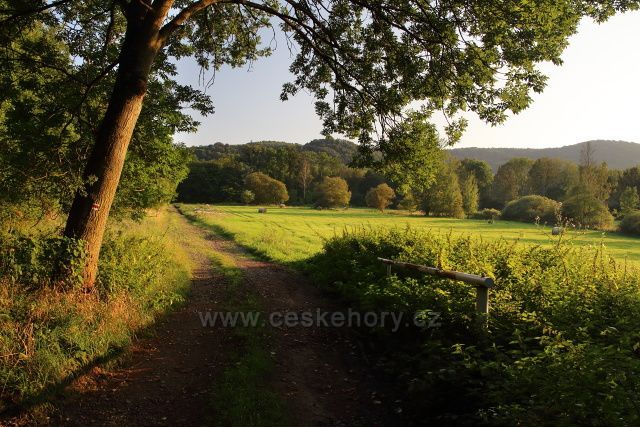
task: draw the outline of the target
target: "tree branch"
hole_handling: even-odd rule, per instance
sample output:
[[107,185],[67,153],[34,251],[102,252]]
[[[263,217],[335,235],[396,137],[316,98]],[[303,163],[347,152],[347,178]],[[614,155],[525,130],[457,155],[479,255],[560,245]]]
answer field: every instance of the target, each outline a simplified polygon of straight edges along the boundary
[[182,10],[169,22],[162,27],[160,31],[160,39],[164,42],[178,27],[182,25],[193,15],[220,1],[221,0],[200,0],[186,7]]
[[4,9],[0,10],[0,14],[9,14],[9,16],[1,21],[0,23],[5,23],[26,16],[37,14],[53,8],[55,8],[71,1],[72,0],[59,0],[36,8],[24,10],[10,9]]

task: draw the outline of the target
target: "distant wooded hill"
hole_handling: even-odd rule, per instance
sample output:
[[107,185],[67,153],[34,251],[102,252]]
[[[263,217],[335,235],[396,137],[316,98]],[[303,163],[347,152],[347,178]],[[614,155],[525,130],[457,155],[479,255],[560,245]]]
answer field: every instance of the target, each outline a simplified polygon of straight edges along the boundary
[[[454,156],[460,159],[468,158],[486,161],[492,167],[495,173],[499,166],[516,157],[522,157],[536,159],[544,157],[557,158],[579,163],[581,150],[587,142],[560,147],[535,149],[527,148],[479,148],[475,147],[465,148],[456,148],[449,150]],[[626,169],[640,164],[640,144],[622,141],[595,140],[590,142],[595,150],[595,158],[597,162],[606,162],[610,169]]]
[[297,144],[293,144],[279,141],[260,141],[234,145],[219,143],[203,146],[195,146],[190,148],[198,160],[206,161],[215,160],[219,158],[240,153],[243,146],[251,145],[255,146],[276,147],[299,147],[303,151],[309,151],[319,153],[325,153],[340,160],[345,164],[349,163],[357,152],[357,145],[350,141],[342,139],[315,139],[301,146]]

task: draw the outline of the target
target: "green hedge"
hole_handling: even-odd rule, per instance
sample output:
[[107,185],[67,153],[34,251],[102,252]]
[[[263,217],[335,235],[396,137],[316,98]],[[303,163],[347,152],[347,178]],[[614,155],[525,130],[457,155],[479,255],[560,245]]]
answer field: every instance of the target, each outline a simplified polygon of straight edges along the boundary
[[[322,253],[312,260],[312,273],[320,284],[341,295],[361,310],[440,313],[439,328],[406,328],[394,333],[386,329],[373,330],[380,357],[378,361],[409,394],[403,405],[412,416],[427,425],[638,425],[640,421],[640,304],[640,274],[630,267],[620,265],[600,251],[563,245],[527,246],[507,241],[487,242],[465,237],[393,230],[354,232],[328,240]],[[479,326],[474,311],[474,288],[461,283],[397,269],[390,278],[377,256],[491,276],[497,285],[491,291],[491,311],[486,332]]]

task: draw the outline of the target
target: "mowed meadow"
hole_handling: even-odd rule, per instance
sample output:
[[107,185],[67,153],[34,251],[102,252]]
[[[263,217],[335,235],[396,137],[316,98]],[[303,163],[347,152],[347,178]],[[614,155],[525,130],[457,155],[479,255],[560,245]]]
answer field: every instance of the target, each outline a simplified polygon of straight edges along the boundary
[[[195,216],[199,222],[231,237],[239,243],[267,258],[287,264],[299,263],[322,250],[324,240],[357,228],[373,229],[384,228],[410,228],[434,233],[476,237],[488,241],[503,239],[529,245],[555,245],[561,237],[551,235],[552,225],[496,220],[492,223],[482,220],[426,217],[422,215],[390,210],[383,213],[373,209],[361,208],[351,208],[344,210],[319,210],[308,207],[270,207],[265,214],[258,213],[257,206],[183,204],[178,206],[186,215]],[[588,230],[567,229],[561,238],[564,244],[599,248],[621,263],[627,262],[640,266],[640,239],[619,233]]]

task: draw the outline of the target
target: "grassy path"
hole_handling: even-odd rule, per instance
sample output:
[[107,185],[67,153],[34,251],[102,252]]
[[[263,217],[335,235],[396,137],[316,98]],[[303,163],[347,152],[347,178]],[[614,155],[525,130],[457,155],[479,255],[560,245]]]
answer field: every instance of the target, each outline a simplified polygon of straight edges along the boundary
[[121,366],[109,371],[97,369],[74,383],[68,396],[60,402],[53,423],[68,425],[195,425],[254,426],[285,425],[308,426],[373,425],[382,424],[385,396],[373,387],[367,370],[356,356],[355,345],[344,331],[330,328],[308,327],[274,327],[267,325],[252,327],[203,327],[198,312],[225,312],[246,311],[261,312],[264,320],[268,313],[323,309],[332,311],[332,304],[300,276],[279,265],[253,259],[237,245],[190,223],[182,216],[176,222],[185,245],[195,265],[191,294],[185,306],[168,316],[154,328],[154,335],[138,340]]

